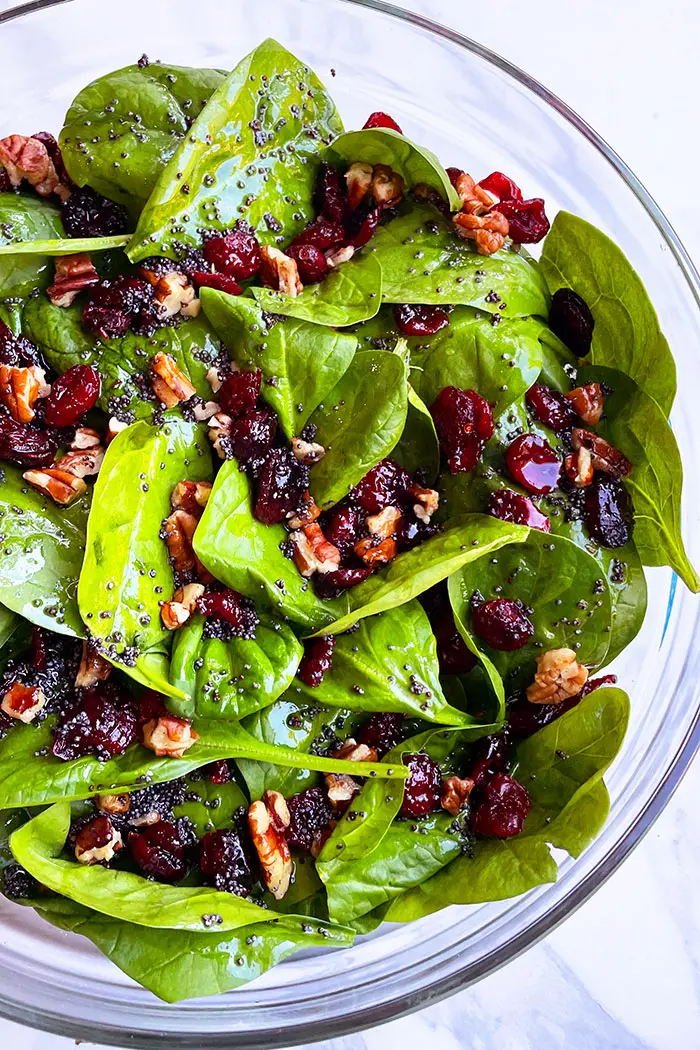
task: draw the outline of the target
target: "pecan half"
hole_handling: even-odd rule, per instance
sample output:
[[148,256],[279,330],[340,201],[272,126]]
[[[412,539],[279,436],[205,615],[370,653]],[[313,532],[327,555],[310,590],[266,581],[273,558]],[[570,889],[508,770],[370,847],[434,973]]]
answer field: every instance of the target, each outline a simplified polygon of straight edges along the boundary
[[304,288],[300,278],[296,261],[278,249],[270,246],[263,246],[261,250],[262,262],[259,273],[261,282],[266,286],[292,297],[299,295]]
[[333,248],[326,251],[325,256],[329,269],[337,268],[352,258],[356,249],[351,244],[337,248]]
[[163,715],[147,722],[143,727],[143,745],[160,757],[165,756],[179,758],[198,740],[199,734],[194,731],[189,720],[171,715]]
[[67,505],[73,502],[87,491],[87,485],[82,479],[64,470],[56,468],[46,468],[42,470],[28,470],[23,473],[23,479],[39,491],[50,496],[57,504]]
[[98,432],[92,428],[84,427],[78,427],[75,432],[74,437],[69,446],[70,450],[77,450],[82,451],[88,449],[92,449],[101,446],[102,440]]
[[370,533],[379,540],[383,540],[395,535],[397,529],[401,521],[402,515],[400,509],[394,506],[386,506],[381,511],[374,515],[367,517],[366,523]]
[[354,738],[350,737],[337,750],[333,752],[333,757],[340,760],[349,761],[376,762],[378,757],[377,751],[373,748],[366,745],[358,743]]
[[288,525],[291,530],[296,530],[301,529],[317,520],[321,514],[321,510],[307,490],[304,496],[304,503],[303,508],[289,520]]
[[46,383],[44,370],[37,365],[26,367],[16,367],[0,364],[0,399],[7,408],[14,419],[21,423],[29,423],[35,416],[34,405],[39,398],[47,396],[50,391],[50,386]]
[[81,291],[87,288],[99,283],[99,276],[92,262],[89,254],[85,253],[56,257],[54,281],[47,289],[47,294],[52,304],[59,307],[69,307]]
[[601,383],[591,383],[574,389],[565,395],[571,403],[574,410],[581,420],[590,426],[597,425],[602,416],[604,407],[605,397]]
[[87,689],[108,678],[112,670],[112,665],[98,653],[91,641],[83,641],[80,665],[75,681],[75,687]]
[[220,406],[218,402],[212,401],[201,402],[194,404],[193,413],[196,420],[201,422],[205,422],[220,412]]
[[196,297],[195,288],[184,273],[174,270],[160,275],[142,267],[139,271],[154,288],[154,297],[163,319],[171,318],[191,307],[196,300],[197,303],[196,313],[199,313],[199,301]]
[[292,437],[291,442],[293,454],[298,461],[306,465],[312,465],[320,461],[325,454],[325,450],[324,446],[316,442],[312,442],[306,441],[298,437]]
[[324,778],[328,797],[334,807],[343,809],[360,791],[361,787],[359,782],[351,776],[347,774],[341,774],[327,773]]
[[193,539],[198,523],[198,517],[179,507],[166,520],[164,524],[164,536],[172,566],[179,575],[185,575],[195,570],[197,563],[193,548]]
[[122,794],[100,794],[95,797],[95,804],[100,811],[108,814],[121,816],[128,812],[130,808],[130,796],[127,792]]
[[265,884],[270,893],[278,900],[284,897],[290,885],[293,868],[289,847],[286,840],[285,833],[290,823],[290,815],[285,799],[279,792],[267,790],[261,800],[253,802],[248,811],[248,826],[252,840],[257,852]]
[[181,508],[198,518],[200,518],[207,503],[212,490],[212,483],[200,481],[198,482],[186,480],[178,482],[171,494],[171,505],[174,510]]
[[323,575],[339,568],[340,564],[340,551],[326,539],[319,525],[315,521],[290,534],[290,539],[294,546],[293,560],[301,575],[308,578],[317,572]]
[[572,435],[572,446],[577,452],[583,447],[590,452],[593,469],[609,474],[618,480],[622,479],[629,475],[633,468],[629,460],[617,449],[598,434],[581,428],[574,428]]
[[371,187],[372,194],[377,204],[387,208],[397,205],[404,196],[405,184],[402,176],[386,165],[382,164],[374,165]]
[[88,865],[100,863],[108,863],[123,846],[121,834],[112,824],[108,816],[103,815],[96,817],[83,827],[78,833],[75,840],[74,849],[76,859],[82,864]]
[[174,630],[183,625],[195,611],[197,599],[205,593],[205,587],[201,584],[191,583],[175,591],[172,600],[165,602],[161,605],[161,616],[163,624],[168,630]]
[[502,248],[509,231],[508,219],[500,212],[495,211],[481,216],[461,212],[453,216],[453,222],[459,235],[465,239],[474,240],[479,254],[490,255]]
[[564,465],[566,474],[569,481],[577,487],[584,487],[588,486],[592,483],[594,475],[594,470],[590,451],[586,448],[582,446],[575,454],[570,454],[565,457]]
[[474,786],[474,781],[468,778],[462,779],[456,776],[450,776],[443,781],[440,800],[442,808],[454,816],[457,816],[468,800],[470,794]]
[[152,359],[150,364],[152,389],[158,398],[166,408],[171,408],[182,402],[190,399],[196,392],[195,387],[181,370],[172,356],[159,351]]
[[364,199],[372,186],[374,166],[361,162],[356,162],[350,166],[345,175],[348,205],[351,210],[355,210]]
[[0,139],[0,164],[4,169],[13,187],[18,188],[25,178],[40,196],[48,197],[55,192],[63,201],[69,196],[70,190],[60,182],[56,169],[45,144],[36,138],[16,134]]
[[588,680],[588,670],[576,661],[576,653],[567,647],[548,651],[538,657],[534,683],[527,688],[527,699],[533,703],[558,703],[578,694]]
[[38,687],[31,687],[15,680],[4,695],[0,708],[5,714],[24,723],[31,723],[46,704],[46,698],[42,690]]
[[417,501],[413,506],[413,510],[417,518],[425,524],[429,524],[432,516],[438,510],[439,502],[439,494],[436,490],[429,488],[424,488],[414,482],[409,489],[409,494]]
[[354,544],[354,550],[358,557],[369,567],[386,564],[394,559],[399,551],[396,541],[392,536],[378,542],[376,537],[368,537]]
[[494,204],[498,203],[498,198],[494,195],[477,184],[467,172],[461,174],[456,183],[456,191],[462,202],[463,212],[474,215],[484,215]]
[[56,462],[56,468],[67,472],[79,478],[98,474],[104,459],[105,450],[99,447],[89,449],[69,451]]

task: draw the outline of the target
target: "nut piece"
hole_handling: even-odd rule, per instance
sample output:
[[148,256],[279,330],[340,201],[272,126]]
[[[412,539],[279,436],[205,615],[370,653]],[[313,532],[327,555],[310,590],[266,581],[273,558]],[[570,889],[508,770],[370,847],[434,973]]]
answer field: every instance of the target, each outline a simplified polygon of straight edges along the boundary
[[284,897],[290,885],[293,868],[289,847],[286,841],[285,832],[290,823],[289,811],[284,797],[278,791],[266,791],[261,800],[252,803],[248,811],[248,824],[251,837],[259,858],[265,884],[270,893],[278,900]]
[[292,297],[296,297],[303,289],[303,285],[300,279],[296,261],[278,249],[270,246],[263,246],[261,250],[262,262],[260,270],[260,279],[264,285]]
[[13,367],[2,364],[0,368],[0,399],[7,408],[15,420],[22,423],[30,422],[35,416],[34,405],[38,398],[47,396],[51,388],[46,382],[44,370],[37,366],[23,367]]
[[399,551],[396,541],[392,536],[377,542],[377,537],[367,537],[354,545],[354,550],[358,557],[369,567],[386,564],[394,559]]
[[288,525],[291,530],[301,529],[317,520],[321,513],[321,509],[315,502],[307,490],[304,497],[304,508],[300,511],[288,521]]
[[329,269],[337,268],[352,258],[355,252],[355,247],[351,245],[348,245],[337,248],[330,249],[325,252],[325,256]]
[[13,187],[17,188],[25,178],[34,188],[40,196],[48,197],[54,192],[64,201],[70,193],[69,188],[61,184],[52,160],[44,143],[35,138],[14,134],[0,140],[0,163],[4,168]]
[[575,652],[567,647],[548,651],[538,657],[534,683],[527,688],[527,699],[533,703],[559,703],[578,694],[586,683],[589,673],[586,667],[577,662]]
[[401,521],[402,516],[399,508],[394,506],[386,506],[377,514],[367,517],[366,522],[368,528],[373,537],[382,540],[386,539],[394,535]]
[[198,298],[193,298],[190,302],[182,306],[180,311],[183,316],[190,318],[198,317],[201,311],[201,300]]
[[102,445],[101,438],[98,432],[92,428],[84,427],[77,427],[73,440],[69,446],[71,450],[82,450],[97,448]]
[[205,587],[201,584],[191,583],[176,590],[171,601],[165,602],[161,605],[161,616],[163,624],[168,630],[173,630],[183,625],[195,611],[197,599],[205,593]]
[[581,428],[575,428],[572,433],[572,447],[578,452],[582,447],[590,451],[593,468],[609,474],[619,480],[629,475],[633,468],[629,460],[617,449],[599,435]]
[[0,708],[7,715],[28,724],[33,720],[46,704],[46,697],[40,688],[27,686],[16,680],[4,695]]
[[217,394],[220,389],[222,384],[222,379],[218,370],[215,366],[211,366],[207,372],[205,377],[213,392]]
[[98,809],[102,812],[113,815],[123,815],[128,812],[130,805],[130,796],[127,792],[122,794],[101,794],[96,796],[94,801]]
[[90,449],[69,451],[55,463],[56,468],[69,473],[79,478],[98,474],[106,451],[100,447]]
[[414,482],[411,486],[409,490],[410,495],[418,501],[413,505],[413,510],[417,518],[424,524],[429,524],[432,516],[437,510],[439,505],[439,494],[436,490],[428,488],[423,488]]
[[143,740],[144,746],[153,751],[159,757],[167,756],[180,759],[188,749],[195,743],[199,736],[193,729],[189,720],[170,715],[164,715],[157,718],[152,719],[143,726]]
[[345,808],[348,803],[361,791],[361,785],[353,777],[347,774],[341,774],[327,773],[324,778],[328,797],[334,807]]
[[397,205],[404,196],[405,183],[402,176],[386,165],[382,164],[374,165],[371,187],[372,194],[377,204],[387,208]]
[[174,488],[171,494],[171,505],[174,510],[180,508],[199,518],[207,504],[212,488],[212,483],[203,481],[197,482],[185,480],[178,483]]
[[306,465],[312,465],[320,461],[325,454],[325,450],[324,446],[316,442],[309,442],[297,437],[292,437],[291,442],[293,454],[298,461]]
[[90,641],[83,641],[80,666],[74,683],[76,688],[87,689],[108,678],[112,670],[112,665],[98,653]]
[[290,533],[290,539],[294,545],[293,561],[301,575],[308,578],[317,572],[323,575],[339,568],[340,564],[340,551],[326,539],[319,525],[315,521],[305,526],[301,530]]
[[181,370],[172,356],[159,351],[151,360],[151,384],[153,391],[166,408],[172,408],[181,402],[189,400],[196,393],[196,389],[187,377]]
[[69,307],[82,290],[99,283],[99,276],[87,253],[56,257],[54,282],[47,288],[47,294],[52,304],[59,307]]
[[462,808],[464,807],[474,786],[474,781],[468,778],[462,779],[456,776],[449,776],[443,783],[441,791],[441,804],[442,808],[452,815],[457,816]]
[[23,473],[23,479],[39,491],[49,495],[55,502],[61,505],[67,505],[73,502],[87,491],[87,485],[82,479],[64,470],[55,468],[47,468],[43,470],[28,470]]
[[172,566],[178,574],[183,575],[194,571],[197,564],[193,548],[193,539],[198,523],[198,517],[179,507],[166,520],[164,524],[164,536]]
[[213,445],[213,447],[219,457],[224,460],[230,457],[230,434],[233,423],[233,418],[220,411],[208,420],[208,436]]
[[372,186],[374,166],[361,162],[355,162],[348,170],[345,175],[347,187],[347,201],[351,210],[355,210],[364,199]]
[[462,202],[464,212],[474,215],[484,215],[495,204],[500,201],[497,197],[474,182],[473,178],[467,173],[462,173],[456,183],[456,191]]
[[364,744],[358,744],[354,738],[348,737],[342,746],[333,753],[333,757],[340,760],[349,761],[376,762],[378,758],[377,750]]
[[453,216],[453,221],[460,236],[475,241],[479,254],[490,255],[502,248],[509,231],[509,221],[501,212],[494,211],[482,216],[461,212]]
[[113,826],[108,816],[97,816],[80,830],[75,840],[74,850],[76,858],[81,864],[90,865],[100,863],[108,863],[114,856],[117,851],[123,848],[123,843],[120,832]]
[[594,475],[591,453],[588,449],[582,446],[576,453],[567,455],[564,462],[567,478],[577,487],[584,487],[588,486],[592,483]]
[[116,418],[114,415],[109,420],[106,435],[106,443],[108,446],[120,432],[128,428],[129,424]]
[[218,402],[212,401],[196,403],[193,410],[193,415],[197,421],[203,422],[207,421],[220,411],[220,406]]
[[604,407],[605,397],[602,387],[599,383],[591,383],[574,389],[565,395],[570,401],[575,412],[588,426],[595,426],[601,419]]
[[[143,276],[154,288],[154,296],[163,319],[172,318],[192,305],[196,298],[195,289],[185,274],[175,270],[159,275],[142,267],[140,271]],[[199,300],[198,303],[197,312],[199,312]]]

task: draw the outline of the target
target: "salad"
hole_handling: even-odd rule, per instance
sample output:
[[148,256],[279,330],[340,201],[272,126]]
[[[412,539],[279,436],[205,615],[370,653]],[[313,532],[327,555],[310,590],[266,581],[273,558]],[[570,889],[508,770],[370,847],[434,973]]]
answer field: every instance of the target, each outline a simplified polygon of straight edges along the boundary
[[610,806],[603,776],[623,742],[630,702],[606,668],[635,638],[646,614],[645,566],[670,566],[693,592],[700,589],[680,536],[681,460],[668,419],[676,387],[674,360],[639,276],[607,236],[573,214],[547,216],[545,202],[501,172],[470,174],[468,156],[447,169],[382,111],[346,132],[330,95],[309,66],[269,39],[228,72],[140,61],[88,84],[70,106],[60,135],[9,133],[0,142],[0,862],[3,894],[59,927],[85,936],[131,977],[168,1002],[228,992],[301,949],[346,947],[381,924],[412,921],[449,905],[502,900],[556,879],[555,848],[577,858],[602,827]]

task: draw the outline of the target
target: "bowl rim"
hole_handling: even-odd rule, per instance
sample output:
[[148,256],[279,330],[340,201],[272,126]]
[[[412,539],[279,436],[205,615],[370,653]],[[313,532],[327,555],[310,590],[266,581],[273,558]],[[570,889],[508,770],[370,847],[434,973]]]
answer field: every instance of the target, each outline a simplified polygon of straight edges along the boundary
[[[368,1029],[423,1009],[454,994],[485,977],[529,949],[580,907],[615,871],[648,832],[670,800],[700,746],[700,710],[699,706],[682,742],[652,796],[624,835],[589,873],[550,909],[502,946],[445,978],[440,975],[424,986],[418,996],[411,991],[374,1006],[362,1006],[340,1018],[334,1018],[334,1037]],[[636,197],[660,233],[682,271],[691,293],[700,311],[700,274],[670,221],[634,172],[601,135],[565,102],[524,70],[479,42],[425,16],[383,0],[337,0],[353,7],[369,9],[412,25],[463,48],[506,74],[552,107],[599,152]],[[5,1005],[0,998],[0,1017],[32,1028],[80,1040],[123,1046],[124,1035],[132,1046],[150,1046],[167,1041],[172,1047],[192,1045],[176,1033],[141,1032],[111,1025],[66,1023],[66,1018],[54,1013],[38,1014],[20,1004]],[[207,1033],[206,1045],[226,1047],[233,1045],[290,1046],[325,1038],[319,1027],[322,1020],[286,1026],[272,1042],[253,1039],[241,1044],[234,1033]],[[1,25],[72,0],[29,0],[0,12]],[[675,576],[670,593],[673,600]]]

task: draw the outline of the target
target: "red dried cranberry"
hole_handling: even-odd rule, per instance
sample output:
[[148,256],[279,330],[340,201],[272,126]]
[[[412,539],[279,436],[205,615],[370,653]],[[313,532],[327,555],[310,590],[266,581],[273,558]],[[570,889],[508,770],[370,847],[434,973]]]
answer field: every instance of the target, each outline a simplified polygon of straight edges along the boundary
[[556,487],[561,477],[562,465],[556,453],[545,439],[533,434],[525,434],[513,441],[506,451],[506,464],[513,478],[534,494],[546,494]]
[[290,248],[294,248],[302,246],[312,246],[323,252],[344,242],[345,236],[344,228],[341,222],[332,221],[322,216],[312,221],[302,232],[295,237],[291,243]]
[[549,533],[551,529],[549,518],[538,509],[530,498],[517,493],[509,489],[499,489],[489,494],[487,512],[491,515],[504,521],[525,525]]
[[32,630],[31,662],[33,667],[37,670],[45,670],[47,661],[47,655],[46,632],[35,625]]
[[53,462],[61,443],[60,434],[54,429],[40,429],[29,424],[18,423],[6,412],[0,410],[0,460],[29,468],[48,466]]
[[197,611],[205,617],[211,617],[223,620],[234,628],[234,637],[254,638],[255,628],[259,622],[259,618],[251,601],[232,589],[225,588],[218,591],[209,591],[197,599]]
[[326,674],[331,668],[336,639],[334,634],[308,640],[304,647],[304,655],[298,668],[297,675],[302,682],[310,688],[316,688],[320,686]]
[[242,288],[234,279],[223,274],[210,273],[195,271],[192,275],[193,283],[198,291],[201,287],[209,287],[231,295],[240,295],[242,292]]
[[452,610],[446,605],[431,617],[431,624],[436,641],[438,662],[441,674],[466,674],[477,664],[477,658],[468,648],[456,627]]
[[274,441],[277,429],[277,416],[271,409],[264,407],[248,413],[233,424],[229,437],[230,446],[234,456],[243,464],[253,461],[262,459],[271,447]]
[[137,831],[130,832],[128,836],[128,844],[131,855],[136,864],[150,877],[162,882],[175,882],[185,877],[189,867],[186,855],[186,843],[182,841],[180,828],[175,824],[165,820],[161,820],[153,824],[144,826]]
[[419,520],[410,512],[404,512],[401,519],[395,535],[398,546],[402,549],[410,550],[436,535],[442,530],[439,524],[426,523]]
[[[37,898],[45,891],[35,879],[20,865],[16,863],[10,863],[3,870],[2,892],[8,897],[15,900]],[[2,179],[4,172],[0,171],[0,192],[3,192]]]
[[376,207],[371,209],[363,215],[360,209],[353,213],[346,225],[347,233],[347,244],[357,249],[366,245],[373,236],[380,224],[382,217],[382,207]]
[[321,281],[329,269],[325,255],[320,249],[312,245],[291,245],[286,252],[289,257],[296,261],[300,279],[304,285],[315,283]]
[[496,196],[500,202],[513,200],[522,201],[522,192],[515,182],[502,172],[496,171],[478,182],[479,186],[495,196]]
[[321,835],[333,817],[333,808],[325,792],[319,787],[312,787],[291,797],[287,801],[290,817],[290,822],[286,835],[288,845],[309,853],[318,845]]
[[98,689],[88,690],[77,704],[64,713],[55,729],[52,753],[58,758],[68,761],[87,755],[95,755],[103,761],[123,753],[137,739],[137,721],[135,704],[127,695],[119,692],[114,686],[103,685]]
[[380,111],[376,111],[369,116],[363,126],[363,129],[380,128],[387,128],[403,134],[401,127],[398,124],[390,115]]
[[237,281],[253,278],[260,268],[262,260],[260,245],[251,230],[235,229],[223,235],[211,237],[204,243],[202,251],[207,261],[219,272]]
[[87,365],[74,365],[55,380],[45,403],[45,418],[47,423],[59,427],[68,427],[77,423],[97,402],[100,391],[100,376],[96,369]]
[[511,735],[520,738],[529,736],[558,718],[569,710],[578,705],[583,698],[599,687],[616,685],[617,675],[611,674],[593,679],[589,678],[579,693],[559,703],[545,704],[532,704],[525,694],[518,694],[508,701],[507,721],[508,731]]
[[15,336],[8,326],[0,319],[0,362],[11,367],[25,367],[29,365],[37,365],[46,370],[48,366],[38,348],[28,339],[21,335]]
[[405,738],[404,727],[404,716],[398,713],[388,712],[373,714],[354,734],[356,741],[374,749],[380,758],[400,743]]
[[385,458],[367,473],[350,494],[368,514],[375,514],[388,505],[405,502],[408,497],[408,491],[411,485],[411,479],[406,470],[393,460],[389,458]]
[[341,568],[326,574],[315,574],[314,579],[314,587],[317,595],[324,600],[331,600],[340,596],[344,591],[361,583],[371,576],[373,570],[368,566],[359,567]]
[[[44,144],[61,183],[68,186],[73,185],[64,163],[61,150],[54,135],[46,131],[40,131],[32,134],[32,138],[36,139]],[[114,231],[116,232],[126,232],[125,231]]]
[[495,773],[480,791],[481,797],[473,812],[471,822],[472,830],[477,834],[502,838],[512,837],[521,831],[530,807],[529,795],[524,787],[512,777],[504,773]]
[[91,290],[90,297],[84,308],[82,316],[83,321],[88,328],[103,339],[119,338],[124,335],[130,326],[140,334],[151,334],[158,326],[160,316],[155,304],[153,287],[145,279],[121,274],[111,281],[105,280]]
[[223,380],[217,395],[217,399],[225,413],[234,419],[241,417],[253,409],[259,396],[262,378],[262,373],[260,369],[229,373]]
[[464,171],[457,167],[451,166],[446,169],[446,171],[452,185],[456,190],[459,180],[464,173]]
[[239,832],[234,829],[222,829],[206,833],[199,843],[199,864],[206,881],[219,890],[245,897],[250,895],[253,881],[249,856]]
[[438,307],[421,305],[400,304],[394,306],[394,316],[400,332],[404,337],[426,337],[434,335],[450,323],[450,318],[448,313]]
[[562,431],[572,428],[576,422],[576,415],[570,401],[562,394],[540,383],[536,383],[526,392],[526,399],[538,421],[544,425],[556,431]]
[[147,689],[142,695],[139,700],[138,709],[138,721],[142,725],[149,721],[156,719],[164,715],[168,714],[164,696],[152,689]]
[[490,646],[501,651],[515,651],[527,644],[534,634],[534,628],[519,602],[508,598],[499,598],[475,604],[472,610],[472,622],[475,633]]
[[129,220],[127,210],[120,205],[99,194],[88,185],[74,190],[62,206],[62,222],[68,237],[104,237],[126,233],[129,228]]
[[586,491],[584,507],[584,520],[593,539],[606,548],[615,548],[623,546],[631,539],[633,528],[633,511],[629,494],[621,482],[605,474],[596,473],[592,484]]
[[366,533],[365,514],[357,504],[350,502],[343,502],[335,507],[323,531],[328,542],[337,547],[343,560],[351,554],[355,544]]
[[476,392],[451,386],[443,389],[431,407],[431,411],[439,438],[441,450],[447,459],[449,471],[453,474],[472,471],[482,455],[485,441],[493,435],[495,427],[491,405]]
[[506,217],[509,223],[509,235],[515,244],[536,243],[542,240],[549,230],[550,224],[544,210],[544,200],[539,198],[527,200],[506,200],[493,207]]
[[343,224],[346,212],[346,201],[344,184],[337,169],[332,165],[324,161],[320,165],[316,180],[314,194],[314,202],[320,214],[333,223]]
[[490,735],[479,741],[476,750],[475,759],[469,774],[476,786],[483,786],[494,773],[508,771],[510,764],[511,742],[510,735],[506,730],[497,734]]
[[234,779],[229,764],[227,760],[220,760],[211,763],[205,767],[204,772],[212,784],[217,785],[222,785],[230,782]]
[[572,289],[560,288],[553,294],[549,314],[549,326],[573,354],[581,358],[586,356],[590,351],[594,327],[594,318],[585,300]]
[[298,461],[288,448],[271,449],[266,457],[258,476],[257,498],[254,509],[255,517],[264,524],[270,525],[282,522],[301,507],[309,484],[309,468]]
[[442,777],[439,765],[423,752],[403,756],[403,762],[410,770],[409,775],[404,784],[404,796],[400,814],[405,817],[414,818],[425,816],[439,808],[442,784]]

